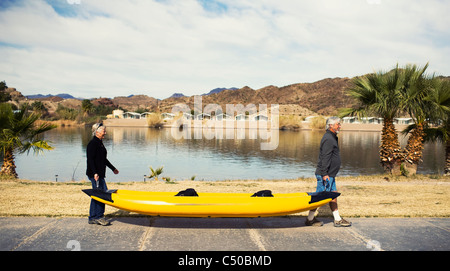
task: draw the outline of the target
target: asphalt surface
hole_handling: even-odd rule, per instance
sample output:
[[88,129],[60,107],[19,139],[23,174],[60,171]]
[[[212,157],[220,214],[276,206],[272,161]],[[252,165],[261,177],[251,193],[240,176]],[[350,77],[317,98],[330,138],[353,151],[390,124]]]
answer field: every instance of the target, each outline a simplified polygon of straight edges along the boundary
[[321,227],[304,227],[305,217],[290,217],[251,218],[175,218],[153,217],[119,217],[111,219],[112,226],[89,225],[86,218],[9,217],[0,217],[0,251],[66,251],[70,250],[93,251],[317,251],[366,251],[373,250],[396,251],[450,251],[450,218],[352,218],[353,226],[346,228],[334,228],[331,218],[319,218],[326,223]]

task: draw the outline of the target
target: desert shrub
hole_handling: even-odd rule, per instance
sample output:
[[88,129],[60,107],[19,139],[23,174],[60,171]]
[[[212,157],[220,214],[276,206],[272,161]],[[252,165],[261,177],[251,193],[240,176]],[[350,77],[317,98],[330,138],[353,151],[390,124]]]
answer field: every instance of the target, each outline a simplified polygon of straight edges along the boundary
[[310,127],[314,129],[325,129],[326,121],[326,119],[325,118],[321,116],[317,116],[311,120],[311,124]]

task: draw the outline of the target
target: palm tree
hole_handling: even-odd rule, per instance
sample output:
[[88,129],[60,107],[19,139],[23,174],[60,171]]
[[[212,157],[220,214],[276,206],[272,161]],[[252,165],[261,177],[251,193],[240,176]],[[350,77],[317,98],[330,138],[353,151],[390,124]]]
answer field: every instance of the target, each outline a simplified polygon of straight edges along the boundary
[[432,100],[434,101],[435,109],[431,111],[433,112],[432,121],[438,124],[438,127],[436,128],[437,132],[433,133],[428,132],[426,140],[432,138],[438,141],[445,143],[446,149],[446,162],[444,171],[444,175],[450,176],[450,81],[439,80],[434,82],[438,84],[434,89],[437,90],[433,92]]
[[[426,98],[429,104],[427,115],[427,121],[424,122],[423,127],[423,142],[441,142],[445,144],[446,162],[444,171],[444,175],[450,175],[450,81],[446,81],[434,78],[430,81],[431,87]],[[407,127],[402,133],[405,135],[411,133],[410,139],[419,126],[415,123]],[[408,139],[408,145],[410,144]],[[410,148],[410,151],[414,148]],[[413,157],[413,154],[409,155]],[[407,147],[408,152],[408,146]]]
[[450,118],[447,118],[447,121],[444,122],[442,126],[435,128],[430,128],[426,130],[425,137],[425,142],[430,141],[432,142],[436,141],[441,142],[445,144],[445,159],[446,159],[444,171],[444,175],[446,176],[450,176]]
[[397,174],[400,172],[400,166],[403,160],[403,156],[398,137],[394,124],[394,119],[401,111],[401,96],[399,91],[402,86],[402,75],[398,65],[394,69],[387,73],[382,71],[353,79],[351,87],[347,90],[347,94],[357,100],[358,104],[356,108],[351,108],[341,109],[340,114],[341,117],[348,116],[353,116],[364,117],[369,115],[376,116],[383,118],[383,124],[380,151],[380,162],[386,173]]
[[[450,118],[447,118],[447,121],[443,122],[442,121],[442,125],[436,126],[429,126],[430,123],[427,122],[423,128],[424,137],[423,135],[423,142],[442,142],[445,146],[445,151],[446,161],[444,171],[444,175],[449,176],[450,174]],[[401,132],[405,135],[412,131],[416,128],[416,124],[410,125]],[[407,170],[411,170],[408,167]]]
[[86,116],[93,111],[94,107],[90,100],[88,99],[84,99],[82,102],[82,110]]
[[402,107],[409,116],[414,120],[415,124],[414,129],[411,130],[405,150],[404,162],[405,169],[411,174],[415,174],[417,170],[417,166],[421,161],[424,144],[424,128],[429,117],[434,107],[433,100],[429,98],[433,90],[433,83],[434,77],[428,77],[425,73],[428,66],[428,62],[424,67],[420,68],[416,65],[408,65],[402,70],[403,76],[403,85],[400,91],[402,97]]
[[450,176],[450,118],[447,118],[447,121],[441,126],[437,128],[430,128],[436,130],[434,131],[427,131],[425,139],[425,141],[439,141],[444,143],[445,145],[445,151],[446,159],[444,171],[444,175],[446,176]]
[[162,175],[163,170],[163,166],[160,167],[156,169],[153,169],[150,165],[150,169],[152,173],[149,177],[150,178],[155,178],[155,180],[158,180],[158,177],[161,173]]
[[[421,158],[424,144],[425,130],[429,128],[428,122],[439,123],[439,129],[444,130],[448,127],[450,93],[449,92],[449,83],[425,74],[428,64],[421,68],[416,65],[407,65],[403,68],[399,68],[398,64],[394,69],[387,73],[379,72],[354,79],[353,84],[347,91],[348,95],[356,99],[359,103],[358,107],[341,109],[341,116],[355,115],[361,117],[371,114],[383,118],[383,124],[380,155],[381,163],[386,172],[397,175],[401,172],[401,164],[411,174],[415,174]],[[393,122],[394,117],[401,114],[409,115],[415,121],[414,125],[405,130],[404,134],[411,133],[404,151],[401,150]],[[447,143],[447,151],[449,147],[447,137],[442,137]],[[447,153],[447,161],[450,158]]]
[[36,154],[44,150],[49,150],[54,149],[45,141],[40,139],[39,135],[46,131],[47,131],[57,127],[51,124],[46,123],[36,126],[35,123],[41,115],[33,113],[28,113],[25,105],[22,109],[17,111],[13,111],[10,104],[2,103],[0,106],[0,150],[3,157],[3,162],[0,173],[2,175],[7,175],[16,178],[18,177],[14,160],[14,156],[15,152],[22,153],[31,151],[32,149]]

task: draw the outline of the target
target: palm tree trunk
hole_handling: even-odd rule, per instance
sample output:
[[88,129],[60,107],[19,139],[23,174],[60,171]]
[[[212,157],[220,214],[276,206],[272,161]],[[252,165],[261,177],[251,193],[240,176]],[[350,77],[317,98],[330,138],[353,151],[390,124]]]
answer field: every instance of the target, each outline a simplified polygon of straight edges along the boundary
[[403,157],[399,142],[397,133],[392,119],[384,119],[382,131],[380,151],[380,162],[384,169],[386,173],[397,175],[401,175],[400,167],[403,160]]
[[446,162],[444,171],[444,175],[446,176],[450,176],[450,140],[447,140],[446,145]]
[[14,156],[13,151],[12,149],[6,149],[5,155],[4,156],[3,165],[2,165],[0,173],[3,175],[5,175],[10,176],[14,178],[18,178],[18,174],[17,174],[15,169],[16,167],[14,160]]
[[422,160],[422,156],[424,145],[424,123],[418,123],[415,128],[411,133],[409,137],[405,150],[405,168],[408,172],[408,174],[416,174],[418,165]]

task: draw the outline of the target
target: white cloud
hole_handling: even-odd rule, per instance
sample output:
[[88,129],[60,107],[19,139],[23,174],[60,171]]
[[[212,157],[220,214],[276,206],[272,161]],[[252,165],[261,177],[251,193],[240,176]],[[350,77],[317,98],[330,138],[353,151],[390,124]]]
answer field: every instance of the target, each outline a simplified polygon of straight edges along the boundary
[[133,94],[145,94],[159,98],[169,97],[173,92],[182,92],[188,95],[204,93],[215,87],[240,87],[247,85],[256,89],[271,84],[281,86],[301,82],[309,82],[329,77],[359,75],[379,69],[389,69],[398,62],[402,65],[411,62],[423,64],[430,60],[430,70],[449,75],[449,20],[445,13],[449,5],[443,1],[395,1],[381,0],[374,3],[363,0],[344,1],[234,0],[212,1],[202,5],[203,1],[188,0],[156,1],[141,0],[133,1],[81,0],[79,4],[38,0],[33,1],[20,1],[0,11],[0,53],[2,60],[0,79],[26,94],[41,92],[69,92],[76,96],[93,97],[110,97]]

